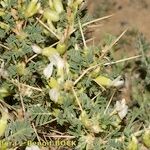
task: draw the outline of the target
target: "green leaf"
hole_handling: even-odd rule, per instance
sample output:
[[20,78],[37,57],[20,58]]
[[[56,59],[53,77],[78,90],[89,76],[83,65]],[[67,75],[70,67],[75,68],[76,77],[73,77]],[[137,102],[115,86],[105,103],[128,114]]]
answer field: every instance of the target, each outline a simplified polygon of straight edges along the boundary
[[5,134],[5,136],[8,141],[12,141],[22,144],[24,142],[25,142],[32,137],[33,140],[34,136],[34,131],[31,126],[30,123],[26,120],[17,120],[14,122],[10,122],[10,123],[7,128]]
[[44,124],[45,124],[51,120],[51,112],[48,111],[48,110],[41,106],[31,106],[33,107],[29,108],[29,111],[28,109],[30,116],[31,114],[31,119],[34,120],[35,120],[35,124],[36,126],[40,126]]

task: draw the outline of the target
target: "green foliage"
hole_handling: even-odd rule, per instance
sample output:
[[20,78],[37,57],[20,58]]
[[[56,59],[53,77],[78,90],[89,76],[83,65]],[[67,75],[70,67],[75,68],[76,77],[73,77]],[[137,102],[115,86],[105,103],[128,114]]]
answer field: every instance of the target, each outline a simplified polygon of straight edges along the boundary
[[47,123],[47,122],[51,120],[51,113],[47,110],[46,109],[41,107],[42,106],[31,106],[33,107],[29,109],[29,114],[31,114],[30,117],[31,115],[31,120],[35,120],[35,124],[36,126],[40,126]]
[[33,128],[32,127],[30,123],[26,120],[22,121],[23,120],[17,120],[14,122],[10,122],[7,128],[7,131],[5,133],[6,140],[8,140],[14,143],[17,143],[16,146],[21,144],[21,146],[23,142],[25,142],[30,139],[35,137]]
[[[89,149],[100,150],[110,150],[114,149],[121,150],[125,150],[129,147],[131,136],[136,137],[138,142],[140,141],[142,146],[141,138],[149,127],[150,115],[149,117],[150,75],[150,60],[147,54],[149,49],[149,45],[143,37],[139,36],[137,47],[141,56],[135,61],[126,62],[132,58],[123,59],[118,61],[115,60],[115,41],[117,37],[108,34],[97,46],[86,46],[87,36],[83,37],[86,33],[86,24],[91,19],[82,8],[84,4],[83,0],[65,1],[58,0],[61,4],[54,5],[55,0],[38,0],[25,1],[7,0],[2,0],[0,3],[0,17],[0,110],[3,113],[1,109],[6,107],[10,116],[7,120],[7,127],[5,132],[5,136],[0,137],[3,141],[16,142],[17,144],[11,146],[15,149],[17,147],[21,149],[23,145],[26,148],[28,140],[35,141],[50,141],[48,140],[56,141],[58,136],[60,140],[70,140],[69,136],[76,141],[76,146],[72,149],[91,150]],[[97,78],[102,80],[98,84],[93,80]],[[112,81],[109,85],[104,83],[104,80]],[[128,86],[128,83],[132,83],[132,87]],[[129,81],[127,77],[132,77]]]

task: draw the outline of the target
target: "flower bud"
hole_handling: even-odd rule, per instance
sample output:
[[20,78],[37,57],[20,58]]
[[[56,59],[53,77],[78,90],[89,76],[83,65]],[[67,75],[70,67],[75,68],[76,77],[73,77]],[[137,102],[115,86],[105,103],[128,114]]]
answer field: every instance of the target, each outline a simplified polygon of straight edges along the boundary
[[28,5],[25,12],[25,15],[27,18],[32,16],[37,13],[40,8],[41,4],[40,6],[40,3],[38,3],[38,0],[32,0]]
[[22,41],[28,37],[28,34],[24,32],[19,32],[18,36],[17,34],[16,37],[17,39],[22,42]]
[[58,14],[62,13],[64,10],[62,3],[62,0],[54,0],[53,5],[54,3],[54,7]]
[[64,84],[64,90],[67,91],[71,90],[72,86],[73,86],[73,82],[69,80],[67,80]]
[[51,9],[54,9],[54,5],[53,0],[49,0],[49,5]]
[[1,87],[0,90],[0,98],[3,98],[9,96],[10,93],[9,92],[7,88],[5,87]]
[[90,126],[90,122],[88,116],[85,111],[82,111],[82,112],[79,118],[85,127],[86,127]]
[[35,52],[37,54],[43,53],[42,52],[42,50],[38,45],[34,44],[31,46],[34,53]]
[[[81,136],[79,140],[82,145],[79,144],[77,147],[77,149],[93,150],[95,149],[95,140],[96,138],[93,134],[87,133],[83,135],[81,132]],[[82,147],[84,146],[85,148]],[[84,141],[84,145],[83,144]]]
[[107,86],[107,87],[111,86],[112,80],[104,76],[100,76],[102,75],[99,76],[93,80],[99,85],[102,86]]
[[1,1],[3,0],[0,1],[1,6],[5,8],[6,7],[8,7],[8,1],[6,0]]
[[51,76],[49,83],[48,84],[51,88],[55,88],[58,87],[58,84],[56,79],[52,77]]
[[2,118],[1,116],[0,123],[0,136],[1,138],[4,134],[7,126],[7,121],[9,118],[8,111],[6,108],[5,110],[1,110]]
[[5,30],[9,30],[10,26],[7,24],[3,22],[0,22],[0,28],[4,29]]
[[92,78],[95,78],[99,75],[100,71],[100,67],[98,67],[92,71],[91,74],[90,74]]
[[120,118],[121,119],[122,119],[126,116],[128,111],[128,107],[126,103],[126,100],[124,99],[120,100],[122,101],[117,101],[115,106],[116,108],[116,110]]
[[93,133],[97,133],[97,134],[103,130],[101,129],[98,122],[94,122],[92,126],[91,125],[91,130]]
[[[1,140],[0,149],[3,150],[7,150],[9,146],[9,143],[7,141],[3,140]],[[10,149],[9,148],[9,150],[10,150]]]
[[93,119],[89,119],[89,118],[85,111],[82,111],[82,112],[79,118],[85,127],[89,130],[94,133],[98,133],[102,131],[102,129],[101,129],[97,120],[95,120],[96,118],[95,119],[94,117],[94,122]]
[[4,16],[5,14],[4,9],[1,9],[0,7],[0,16]]
[[76,0],[76,3],[79,5],[84,1],[82,0]]
[[60,112],[60,109],[54,108],[52,113],[55,117],[59,117],[58,116]]
[[150,129],[149,129],[145,130],[145,131],[143,135],[143,142],[146,147],[150,148]]
[[129,143],[127,150],[138,150],[138,142],[136,137],[132,135],[131,141]]
[[111,86],[113,87],[117,87],[118,88],[123,87],[123,86],[125,82],[122,78],[123,77],[119,76],[117,78],[112,81]]
[[53,70],[53,63],[52,63],[48,64],[48,66],[44,69],[43,73],[46,78],[49,79],[51,77]]
[[54,54],[57,53],[56,49],[51,47],[47,47],[42,50],[42,55],[47,56],[45,57],[50,57]]
[[49,57],[50,62],[52,62],[57,68],[57,78],[58,76],[57,81],[58,83],[62,83],[64,80],[64,72],[65,64],[64,60],[60,57],[59,53],[57,51],[50,56]]
[[51,20],[48,19],[47,22],[48,25],[51,30],[56,31],[56,29]]
[[58,52],[59,53],[62,55],[65,53],[66,49],[66,44],[64,42],[63,44],[59,43],[59,45],[58,43],[56,49]]
[[50,99],[56,103],[58,102],[58,99],[60,95],[60,93],[58,89],[59,88],[53,88],[51,89],[50,89],[49,93]]
[[26,75],[27,72],[25,63],[23,62],[19,63],[16,65],[16,70],[19,75]]
[[54,22],[60,21],[59,20],[60,18],[58,13],[56,11],[48,9],[47,8],[44,12],[43,16],[48,20],[50,20]]
[[112,123],[112,126],[116,127],[114,128],[119,128],[121,120],[119,116],[117,115],[113,115],[112,118],[113,119],[111,125]]

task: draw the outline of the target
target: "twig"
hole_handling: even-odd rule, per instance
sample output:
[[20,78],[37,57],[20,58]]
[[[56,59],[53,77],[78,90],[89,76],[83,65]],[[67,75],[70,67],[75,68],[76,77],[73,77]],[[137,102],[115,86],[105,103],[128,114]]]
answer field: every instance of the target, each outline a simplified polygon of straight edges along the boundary
[[[84,42],[86,42],[87,45],[87,43],[92,41],[97,37],[93,37],[89,39],[88,39]],[[82,43],[82,42],[78,44],[80,45],[84,44]]]
[[[49,135],[49,134],[45,132],[39,132],[41,131],[37,132],[40,133],[47,137],[52,138],[75,138],[75,136],[65,135],[63,134],[66,134],[56,130],[50,130],[51,133],[54,132],[53,134],[56,134],[54,135]],[[58,134],[59,134],[59,135],[58,136]]]
[[28,87],[34,90],[36,90],[42,92],[43,90],[39,88],[35,87],[25,84],[21,83],[21,85]]
[[41,126],[51,123],[57,120],[56,118],[54,119],[53,119],[44,123],[39,126]]
[[83,111],[82,107],[76,93],[73,87],[72,86],[72,90],[78,104],[81,111]]
[[33,129],[35,133],[38,140],[38,142],[42,143],[41,142],[40,139],[36,130],[34,123],[32,123]]
[[97,24],[99,25],[91,25],[87,27],[89,28],[98,28],[102,26],[102,24]]
[[63,135],[65,134],[59,131],[53,129],[53,128],[51,129],[50,130],[51,134],[53,132],[57,134]]
[[85,42],[87,43],[94,40],[96,37],[92,37],[92,38],[86,40]]
[[43,135],[44,140],[43,138],[44,141],[48,142],[48,141],[45,135]]
[[114,91],[109,101],[107,106],[106,107],[105,111],[104,112],[105,115],[111,103],[114,96],[116,92],[117,91]]
[[100,91],[98,94],[94,96],[91,100],[93,101],[94,100],[102,93]]
[[26,113],[25,109],[25,106],[23,100],[23,96],[22,98],[21,92],[20,83],[18,82],[17,86],[18,84],[19,95],[21,102],[23,113],[25,117],[25,111]]
[[111,14],[113,15],[110,15],[99,18],[93,20],[83,24],[82,27],[84,27],[88,25],[102,20],[107,19],[113,16],[115,14]]
[[1,60],[3,64],[4,62],[4,60],[0,58],[0,62]]
[[101,54],[100,59],[104,57],[107,52],[119,41],[122,36],[126,33],[127,29],[123,31],[117,39],[113,41],[110,45],[105,47],[102,51],[102,56]]
[[41,25],[42,25],[49,31],[56,37],[58,37],[56,38],[60,40],[60,37],[52,30],[45,24],[38,18],[36,18]]
[[48,135],[48,137],[53,138],[75,138],[75,136],[71,136],[65,135],[67,136],[63,135],[64,136],[60,135]]
[[[82,27],[88,26],[88,25],[96,22],[99,21],[109,18],[113,16],[113,15],[114,14],[110,15],[99,18],[93,20],[83,24]],[[70,33],[70,34],[74,33],[77,29],[73,29]]]
[[140,40],[139,45],[140,43],[139,47],[140,46],[139,48],[142,54],[142,56],[146,66],[148,66],[148,62],[147,62],[145,54],[143,50],[143,45]]
[[0,43],[0,46],[8,50],[10,50],[10,48]]
[[26,63],[30,62],[31,60],[38,56],[38,54],[34,54],[33,56],[28,59]]
[[[38,21],[37,19],[34,25],[35,27],[37,25]],[[39,21],[41,19],[43,15],[42,15],[38,17]]]
[[99,66],[101,64],[97,64],[97,65],[92,66],[88,68],[84,71],[83,72],[75,81],[74,84],[75,86],[83,76],[91,70]]
[[5,102],[5,101],[0,99],[0,103],[1,103],[7,107],[8,109],[13,110],[17,112],[17,110],[13,107]]
[[131,56],[133,57],[126,58],[119,60],[111,62],[109,62],[102,65],[105,66],[106,66],[115,64],[127,61],[138,58],[142,57],[142,55],[138,55],[136,56]]
[[53,44],[49,46],[52,47],[58,44],[59,42],[60,41],[56,42]]
[[134,133],[132,134],[137,137],[141,135],[145,130],[149,130],[150,128],[148,127],[149,128],[145,128]]
[[87,48],[86,42],[85,39],[83,32],[81,23],[79,18],[78,17],[78,22],[81,34],[83,43],[85,48]]
[[36,90],[42,92],[43,90],[39,88],[31,86],[26,84],[20,83],[18,81],[11,79],[13,80],[8,80],[11,82],[16,85],[19,83],[20,85],[31,88],[31,89]]

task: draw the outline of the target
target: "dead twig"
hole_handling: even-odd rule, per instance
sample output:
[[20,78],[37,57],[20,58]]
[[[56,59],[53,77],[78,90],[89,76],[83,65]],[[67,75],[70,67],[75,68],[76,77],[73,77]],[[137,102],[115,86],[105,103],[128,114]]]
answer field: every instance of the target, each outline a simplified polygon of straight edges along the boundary
[[52,30],[44,23],[38,18],[36,18],[38,22],[42,25],[49,31],[59,40],[60,40],[60,37]]
[[10,48],[0,43],[0,46],[8,50],[10,50]]
[[122,36],[126,33],[127,29],[123,31],[118,38],[113,41],[110,45],[105,47],[102,51],[102,56],[101,54],[100,59],[102,59],[105,55],[106,54],[107,54],[110,49],[120,40]]
[[93,20],[83,24],[82,27],[84,27],[96,22],[104,20],[109,18],[113,16],[115,14],[113,14],[99,18]]
[[76,93],[73,87],[72,86],[72,90],[78,104],[81,111],[83,112],[83,109],[78,98]]

